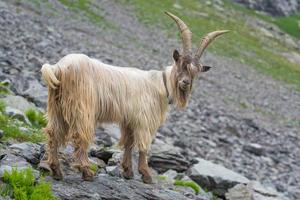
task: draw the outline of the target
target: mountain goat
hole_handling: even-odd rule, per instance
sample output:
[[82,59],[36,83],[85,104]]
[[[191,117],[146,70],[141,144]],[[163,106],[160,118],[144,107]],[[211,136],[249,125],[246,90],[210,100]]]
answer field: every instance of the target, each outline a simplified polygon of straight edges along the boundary
[[70,140],[74,146],[74,160],[76,165],[81,171],[84,180],[92,180],[94,175],[89,166],[88,148],[93,139],[96,124],[110,122],[119,124],[121,131],[120,146],[124,148],[124,154],[122,164],[124,178],[129,179],[133,177],[132,162],[132,150],[136,147],[139,151],[139,158],[138,169],[142,176],[143,183],[152,183],[147,162],[147,153],[157,130],[165,120],[168,108],[171,103],[180,108],[186,107],[193,85],[193,81],[198,74],[209,70],[208,66],[201,65],[199,61],[205,49],[213,39],[228,31],[224,30],[211,32],[202,39],[194,56],[192,56],[191,32],[184,22],[173,14],[166,12],[176,23],[181,33],[183,51],[182,55],[175,49],[173,53],[174,64],[163,71],[150,70],[146,71],[134,68],[119,67],[108,65],[82,54],[70,54],[64,57],[55,65],[44,64],[41,70],[43,78],[48,86],[48,102],[47,111],[48,123],[44,131],[48,135],[47,161],[52,171],[52,177],[59,180],[63,178],[58,159],[58,148]]

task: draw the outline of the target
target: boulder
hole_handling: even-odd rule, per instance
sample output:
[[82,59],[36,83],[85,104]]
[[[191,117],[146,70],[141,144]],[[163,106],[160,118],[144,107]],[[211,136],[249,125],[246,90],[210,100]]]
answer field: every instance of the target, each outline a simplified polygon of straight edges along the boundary
[[[0,166],[0,178],[1,180],[3,176],[5,171],[11,172],[13,168],[15,168],[19,170],[21,170],[25,169],[29,167],[31,168],[32,166],[23,158],[19,156],[14,155],[10,153],[6,153],[8,154],[3,154],[1,155]],[[39,172],[37,170],[33,170],[33,173],[36,178],[40,177],[39,176]],[[1,156],[4,155],[6,156]]]
[[184,200],[191,199],[183,195],[180,191],[175,191],[171,188],[165,187],[159,184],[145,184],[139,180],[124,180],[124,179],[106,174],[100,174],[95,178],[93,182],[83,181],[82,180],[80,175],[72,175],[74,174],[65,176],[63,181],[52,181],[52,188],[55,195],[62,199],[70,199],[75,200],[88,199],[92,200],[105,199],[112,199],[116,200],[133,199],[146,200],[150,199],[173,200]]
[[26,143],[22,143],[12,144],[10,147],[10,148],[14,154],[18,155],[24,158],[30,163],[35,165],[39,163],[41,158],[41,147],[40,145],[28,142],[24,142]]
[[268,189],[263,187],[260,183],[251,181],[247,184],[239,184],[230,189],[229,190],[225,195],[227,200],[277,200],[282,199],[278,193],[272,189]]
[[171,145],[167,144],[160,140],[156,139],[154,143],[151,148],[149,159],[149,166],[150,166],[160,173],[163,173],[170,169],[172,169],[178,172],[182,172],[186,171],[189,167],[190,166],[190,162],[180,153],[179,149]]
[[224,197],[225,193],[231,188],[236,185],[242,183],[248,183],[249,181],[247,178],[224,167],[220,165],[218,165],[206,160],[198,158],[199,162],[191,167],[188,172],[189,177],[203,188],[205,188],[219,196]]
[[99,149],[95,148],[91,148],[90,153],[90,154],[92,157],[96,157],[102,160],[106,163],[108,163],[109,159],[111,159],[112,158],[114,153],[120,152],[120,151],[112,149],[113,148],[101,148]]
[[29,102],[28,101],[28,100],[21,96],[7,95],[2,99],[5,103],[5,105],[19,110],[24,113],[25,113],[25,111],[29,109],[33,109],[36,110],[37,108],[33,103]]
[[41,107],[45,107],[47,99],[47,88],[41,85],[41,84],[38,80],[33,77],[25,76],[14,76],[12,81],[14,82],[14,87],[15,93],[24,97],[34,103],[36,106]]

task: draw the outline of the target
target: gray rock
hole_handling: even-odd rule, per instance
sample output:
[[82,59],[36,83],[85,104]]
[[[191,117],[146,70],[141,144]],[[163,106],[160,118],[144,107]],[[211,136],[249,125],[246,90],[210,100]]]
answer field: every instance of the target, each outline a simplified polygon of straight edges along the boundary
[[105,147],[109,147],[113,145],[112,139],[110,135],[105,131],[102,129],[97,129],[95,135],[96,135],[95,140],[95,144],[99,146],[102,145]]
[[178,173],[174,170],[171,169],[169,170],[162,174],[162,175],[166,177],[168,181],[172,181],[177,177]]
[[265,150],[261,145],[254,143],[251,143],[247,144],[243,146],[243,150],[247,151],[254,154],[258,156],[261,156],[265,154]]
[[0,129],[0,140],[4,135],[4,131]]
[[123,152],[119,151],[120,150],[115,150],[115,151],[112,156],[109,160],[107,164],[110,166],[116,165],[120,164],[123,157]]
[[24,113],[25,113],[25,111],[29,109],[33,109],[36,110],[37,108],[34,104],[28,101],[28,100],[21,96],[8,95],[1,99],[5,102],[6,106],[8,106],[19,110]]
[[229,188],[231,188],[237,184],[242,183],[248,183],[249,181],[248,179],[243,176],[232,171],[220,165],[218,165],[206,160],[198,158],[199,163],[193,166],[189,169],[188,174],[190,178],[201,186],[201,187],[206,188],[210,191],[211,191],[220,196],[224,197],[225,194]]
[[[23,158],[19,156],[14,155],[10,153],[7,153],[0,161],[0,179],[2,178],[5,171],[9,171],[9,172],[14,168],[21,170],[25,169],[29,167],[31,168],[32,166]],[[35,170],[33,170],[35,177],[38,178],[39,176],[39,172]]]
[[40,162],[41,156],[41,147],[40,145],[28,142],[24,142],[26,143],[20,143],[11,145],[10,148],[14,154],[21,156],[27,160],[29,162],[33,164],[37,164]]
[[36,105],[39,107],[43,107],[46,105],[47,97],[47,88],[46,88],[43,86],[41,84],[37,79],[33,79],[32,77],[20,76],[15,76],[13,79],[14,83],[15,91],[17,94],[22,96],[25,97],[31,101]]
[[105,174],[101,174],[92,182],[82,181],[81,177],[72,175],[65,177],[63,181],[52,181],[53,190],[56,195],[62,199],[70,199],[74,200],[89,199],[95,200],[102,199],[112,199],[116,200],[133,199],[146,200],[150,199],[171,200],[185,200],[190,198],[186,197],[181,193],[168,188],[166,188],[158,184],[145,184],[140,181],[134,180],[126,180],[116,177]]
[[187,170],[190,166],[190,162],[182,155],[178,149],[173,146],[167,144],[160,140],[155,140],[155,141],[151,148],[149,159],[149,165],[160,173],[166,172],[167,170],[172,169],[178,172],[182,172]]
[[106,163],[108,163],[108,160],[112,157],[115,152],[116,151],[110,148],[102,148],[98,149],[94,148],[91,148],[90,153],[91,156],[96,157],[102,160]]
[[230,189],[229,190],[226,194],[226,199],[231,200],[279,200],[283,198],[275,191],[270,189],[268,189],[264,188],[260,183],[256,182],[250,182],[247,184],[239,184]]
[[117,177],[121,177],[121,172],[119,166],[107,166],[106,169],[106,171],[109,175]]

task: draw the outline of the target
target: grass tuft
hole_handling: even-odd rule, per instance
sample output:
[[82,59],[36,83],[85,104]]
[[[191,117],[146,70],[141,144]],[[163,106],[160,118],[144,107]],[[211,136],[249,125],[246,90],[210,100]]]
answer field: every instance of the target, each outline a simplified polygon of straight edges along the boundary
[[[45,138],[40,128],[34,126],[30,126],[21,121],[12,118],[4,114],[5,108],[5,103],[2,101],[0,101],[0,128],[4,133],[4,135],[2,139],[5,140],[14,139],[20,142],[28,141],[36,143],[44,141]],[[29,131],[25,132],[24,132],[19,128],[23,127],[27,129]]]
[[13,168],[11,172],[5,171],[4,173],[3,180],[4,184],[0,186],[0,196],[7,197],[7,196],[16,200],[38,200],[42,199],[47,200],[54,200],[58,199],[52,194],[51,188],[51,184],[44,181],[43,180],[38,183],[35,183],[35,178],[33,174],[32,168],[27,168],[23,170],[18,171],[18,169],[17,168]]
[[33,126],[38,127],[36,128],[41,128],[46,126],[47,122],[43,113],[39,111],[37,111],[33,109],[28,109],[25,113],[25,114]]
[[198,184],[193,181],[177,180],[175,180],[174,183],[175,186],[179,186],[188,187],[192,188],[195,192],[197,194],[199,194],[201,189],[201,188]]
[[98,168],[97,164],[93,163],[90,164],[90,169],[94,172],[96,173],[98,169]]

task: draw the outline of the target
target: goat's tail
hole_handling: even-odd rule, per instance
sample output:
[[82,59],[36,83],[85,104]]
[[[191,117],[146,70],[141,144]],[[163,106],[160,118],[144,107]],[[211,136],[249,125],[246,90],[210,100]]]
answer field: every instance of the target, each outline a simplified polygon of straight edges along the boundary
[[59,87],[60,82],[55,75],[55,70],[54,72],[56,65],[44,64],[41,69],[42,76],[45,81],[50,88],[55,89],[56,89],[58,85]]

